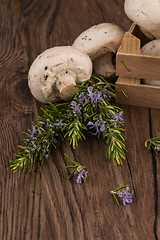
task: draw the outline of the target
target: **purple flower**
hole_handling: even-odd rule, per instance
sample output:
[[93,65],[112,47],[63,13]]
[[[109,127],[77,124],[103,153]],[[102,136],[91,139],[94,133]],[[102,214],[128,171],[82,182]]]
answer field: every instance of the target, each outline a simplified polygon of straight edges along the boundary
[[43,153],[44,158],[46,159],[50,156],[48,154]]
[[35,152],[35,148],[32,146],[28,146],[30,145],[26,146],[25,147],[31,151],[33,154]]
[[28,130],[28,135],[29,135],[33,138],[36,136],[37,132],[36,128],[32,123],[32,130]]
[[97,91],[93,92],[93,88],[94,87],[90,86],[88,88],[88,94],[87,94],[91,99],[91,103],[95,103],[95,104],[102,100],[104,99],[100,96],[102,96],[102,92],[95,92]]
[[100,128],[100,132],[104,132],[105,130],[105,124],[103,124]]
[[49,152],[49,149],[48,148],[44,148],[43,151],[43,155],[45,159],[49,157],[49,154],[48,156]]
[[100,96],[102,96],[102,92],[99,92],[96,94],[95,95],[94,103],[97,103],[103,100],[104,99]]
[[88,171],[87,173],[87,171],[83,169],[79,174],[77,177],[77,183],[80,184],[81,184],[86,181]]
[[84,93],[83,91],[81,94],[80,92],[80,95],[78,97],[80,104],[82,105],[87,102],[88,102],[88,98],[87,97]]
[[97,135],[100,131],[96,122],[94,123],[93,124],[90,120],[90,122],[88,122],[87,127],[88,125],[90,130],[91,129],[95,128],[96,132],[95,130],[95,133],[90,132],[92,133],[90,134]]
[[78,104],[74,101],[71,102],[72,109],[80,115],[81,115],[81,112]]
[[116,122],[123,123],[124,123],[123,115],[123,111],[118,112],[120,113],[114,115],[113,118]]
[[39,121],[39,124],[43,126],[45,125],[45,122],[41,121]]
[[91,103],[93,103],[95,95],[92,91],[93,91],[93,87],[91,86],[88,87],[88,93],[90,93],[86,95],[89,96],[91,99]]
[[47,119],[43,122],[44,121],[39,121],[39,123],[44,130],[49,130],[47,129],[53,128],[53,125],[49,119]]
[[117,195],[121,198],[122,198],[123,204],[125,207],[126,203],[131,204],[132,202],[132,196],[134,192],[132,191],[131,193],[127,192],[129,191],[129,187],[126,187],[126,190],[118,192],[117,191]]
[[62,119],[58,120],[57,121],[57,122],[52,125],[58,127],[60,126],[60,130],[61,129],[67,124],[65,123],[64,122],[63,124]]
[[92,129],[94,128],[95,129],[95,133],[92,133],[93,135],[97,135],[98,133],[106,131],[105,130],[105,123],[106,123],[103,119],[101,115],[95,119],[96,121],[94,123],[90,121],[91,122],[88,122],[87,126],[90,126],[87,128]]
[[57,144],[57,140],[55,138],[54,133],[53,131],[50,137],[52,141],[55,145]]

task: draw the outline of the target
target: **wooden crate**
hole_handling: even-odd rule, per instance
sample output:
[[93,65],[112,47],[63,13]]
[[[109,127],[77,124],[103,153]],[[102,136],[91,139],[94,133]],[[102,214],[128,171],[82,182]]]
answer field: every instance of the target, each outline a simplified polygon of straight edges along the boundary
[[123,104],[138,106],[154,108],[160,108],[160,87],[158,86],[146,85],[142,83],[144,81],[141,79],[160,80],[160,57],[156,57],[143,55],[140,54],[140,49],[143,45],[149,41],[137,25],[133,24],[128,32],[125,33],[123,38],[122,43],[117,53],[116,60],[116,75],[119,77],[116,83],[117,88],[116,91],[116,103]]

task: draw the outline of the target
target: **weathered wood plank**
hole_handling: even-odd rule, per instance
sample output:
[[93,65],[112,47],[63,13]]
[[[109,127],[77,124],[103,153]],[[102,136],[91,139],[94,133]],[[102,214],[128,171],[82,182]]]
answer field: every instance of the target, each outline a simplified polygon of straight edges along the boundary
[[[45,49],[55,45],[65,45],[72,44],[73,40],[84,30],[93,25],[104,21],[117,23],[127,30],[130,23],[123,11],[124,1],[120,0],[104,1],[100,0],[90,1],[82,0],[77,2],[73,0],[38,1],[2,0],[0,7],[1,16],[0,39],[0,114],[1,133],[0,144],[1,149],[0,168],[0,207],[0,239],[4,240],[61,239],[100,240],[129,239],[158,239],[159,233],[159,215],[157,210],[159,187],[156,182],[159,167],[158,162],[155,169],[155,163],[150,152],[144,150],[144,142],[150,135],[150,128],[154,123],[153,134],[159,134],[159,111],[151,111],[150,116],[148,109],[123,106],[125,117],[125,126],[127,139],[126,143],[128,148],[127,159],[123,166],[114,166],[112,161],[105,158],[106,146],[102,139],[97,139],[91,136],[87,136],[86,141],[80,143],[78,148],[73,151],[66,141],[46,162],[43,167],[36,165],[31,173],[22,172],[14,173],[7,171],[9,161],[17,150],[17,145],[22,143],[22,131],[26,131],[31,125],[29,121],[36,120],[39,113],[39,107],[44,105],[39,103],[32,98],[27,85],[27,74],[29,66],[37,55]],[[87,183],[80,186],[73,181],[67,180],[67,171],[65,167],[68,163],[64,156],[64,152],[86,166],[89,172]],[[117,207],[109,191],[125,184],[131,184],[135,191],[134,203],[125,207]],[[151,124],[150,118],[154,119]]]
[[136,197],[136,206],[134,210],[135,215],[137,220],[136,230],[140,231],[141,226],[142,228],[142,232],[138,234],[135,234],[137,238],[134,239],[157,239],[154,232],[153,225],[154,225],[155,213],[154,206],[155,208],[154,187],[154,172],[152,160],[152,156],[151,152],[145,149],[144,144],[146,140],[150,137],[150,120],[149,110],[146,108],[140,108],[132,107],[128,108],[123,106],[124,111],[126,118],[126,123],[125,127],[126,131],[127,143],[126,143],[128,151],[127,156],[129,161],[130,169],[133,181],[135,187]]
[[[157,237],[156,239],[159,239],[160,237],[160,216],[159,211],[160,197],[159,199],[160,193],[159,179],[160,180],[159,170],[160,172],[159,156],[154,156],[156,155],[152,154],[152,162],[154,175],[154,216],[152,219],[153,226],[154,230],[154,232]],[[160,110],[151,109],[149,112],[150,126],[150,133],[151,137],[160,136],[160,129],[159,124]]]

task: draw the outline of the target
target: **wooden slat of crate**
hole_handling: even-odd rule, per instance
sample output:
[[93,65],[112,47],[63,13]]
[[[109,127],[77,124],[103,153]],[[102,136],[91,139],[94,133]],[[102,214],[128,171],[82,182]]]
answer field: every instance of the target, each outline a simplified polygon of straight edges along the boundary
[[[131,100],[131,104],[133,102],[130,98],[130,92],[128,88],[129,87],[130,87],[132,83],[133,87],[134,85],[139,86],[140,84],[140,79],[131,78],[119,77],[119,78],[116,83],[116,87],[117,85],[118,89],[116,89],[116,102],[124,104],[126,104],[126,101],[129,105]],[[131,53],[129,52],[139,53],[140,49],[140,43],[137,38],[136,38],[131,34],[127,32],[124,36],[122,42],[120,49],[119,48],[118,53]],[[126,66],[125,66],[126,68],[128,67]],[[129,99],[128,97],[129,95]]]
[[[150,86],[137,83],[138,82],[133,80],[133,78],[131,82],[129,78],[127,82],[126,79],[127,78],[120,77],[118,80],[116,86],[117,84],[118,89],[116,89],[116,103],[128,105],[140,106],[145,107],[155,108],[159,109],[160,107],[160,87],[154,86]],[[128,98],[126,96],[127,94]]]
[[[141,55],[140,52],[134,52],[135,44],[134,46],[134,41],[140,44],[141,44],[140,39],[136,38],[132,33],[136,27],[134,25],[130,28],[131,33],[129,32],[125,33],[122,43],[123,46],[121,46],[117,53],[116,62],[116,74],[119,76],[131,77],[145,79],[156,80],[160,80],[160,57]],[[131,42],[132,51],[128,51],[128,46]],[[121,48],[125,46],[124,50]],[[132,37],[135,37],[135,39],[132,39]],[[146,43],[146,38],[145,41]]]
[[[121,48],[118,51],[119,55],[121,53],[125,53],[140,54],[140,40],[131,34],[132,33],[126,32],[128,33],[125,33],[121,44]],[[132,83],[140,84],[140,79],[130,78],[128,81],[128,78],[122,78],[121,81],[122,82],[124,81]],[[125,63],[126,62],[122,62],[124,68],[128,71],[130,71]],[[120,79],[119,80],[120,82]]]
[[[156,108],[160,108],[160,87],[148,85],[140,84],[140,79],[136,78],[123,77],[119,77],[116,83],[117,88],[116,91],[116,103],[123,104],[138,106]],[[121,46],[119,50],[119,53],[131,54],[137,56],[139,56],[140,52],[140,40],[131,34],[131,33],[128,32],[124,35]],[[123,64],[127,71],[128,66],[124,64],[126,63]]]
[[137,77],[144,79],[156,80],[160,80],[160,58],[158,57],[149,56],[141,55],[135,54],[137,55],[122,53],[124,54],[119,53],[117,64],[117,68],[116,73],[118,76],[133,77]]

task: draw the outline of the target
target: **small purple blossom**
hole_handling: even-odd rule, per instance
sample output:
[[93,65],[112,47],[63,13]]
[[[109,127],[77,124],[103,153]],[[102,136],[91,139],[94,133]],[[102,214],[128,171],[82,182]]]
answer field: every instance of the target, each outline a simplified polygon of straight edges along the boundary
[[30,145],[26,146],[25,147],[33,153],[35,152],[35,148],[32,146],[28,146]]
[[101,124],[100,131],[100,132],[104,132],[105,130],[105,126],[104,122],[102,126]]
[[74,101],[72,101],[71,104],[72,107],[71,108],[80,115],[81,115],[81,112],[78,104]]
[[50,156],[48,155],[49,153],[49,149],[48,148],[44,148],[43,153],[44,158],[46,159]]
[[127,192],[129,191],[129,187],[125,187],[127,188],[123,191],[116,192],[116,193],[118,196],[119,197],[122,199],[124,207],[126,204],[126,203],[131,204],[132,202],[132,196],[134,192],[132,191],[131,193]]
[[91,103],[93,103],[95,95],[93,92],[93,87],[91,86],[88,87],[88,93],[90,93],[86,95],[89,96],[91,99]]
[[65,168],[70,168],[74,169],[68,177],[69,180],[71,178],[78,174],[77,179],[78,180],[76,180],[78,184],[83,184],[81,183],[86,182],[87,175],[88,173],[85,168],[85,167],[79,164],[79,163],[72,159],[66,154],[65,155],[69,161],[73,163],[75,165],[73,166],[68,166]]
[[120,111],[119,113],[114,115],[113,118],[117,123],[124,123],[123,112],[124,111]]
[[46,159],[50,156],[48,154],[43,153],[44,158]]
[[102,92],[99,92],[96,94],[95,95],[94,103],[97,103],[103,100],[102,96]]
[[90,122],[88,122],[87,126],[90,126],[87,128],[92,129],[93,129],[94,127],[95,131],[94,133],[92,132],[90,133],[93,135],[97,135],[100,131],[96,122],[94,123],[93,124],[90,120]]
[[41,121],[39,121],[39,124],[42,125],[42,128],[45,124],[45,122]]
[[104,132],[105,130],[105,123],[106,123],[103,119],[101,115],[95,119],[96,121],[94,123],[90,121],[88,122],[87,126],[89,126],[88,129],[95,129],[95,130],[94,134],[92,131],[91,134],[96,135],[101,132]]
[[53,124],[53,126],[58,127],[60,126],[60,130],[61,129],[67,124],[62,122],[64,121],[61,119],[59,120],[57,120],[56,123]]
[[77,177],[77,183],[80,184],[81,184],[86,181],[87,176],[88,172],[84,169],[83,170],[82,169]]
[[54,126],[52,122],[48,119],[47,119],[43,122],[44,121],[39,121],[40,127],[41,127],[45,130],[52,129]]
[[50,136],[52,142],[56,145],[57,144],[57,140],[55,139],[54,132],[52,132],[52,134]]
[[87,96],[89,96],[91,100],[91,103],[95,103],[96,104],[104,99],[102,97],[102,92],[95,92],[97,91],[93,92],[93,87],[91,86],[88,87],[88,92]]
[[88,98],[87,97],[84,93],[83,91],[81,94],[80,92],[80,96],[79,94],[78,99],[81,105],[86,104],[84,103],[88,102]]
[[33,138],[36,137],[37,133],[36,127],[32,124],[32,129],[30,130],[28,130],[28,135]]

